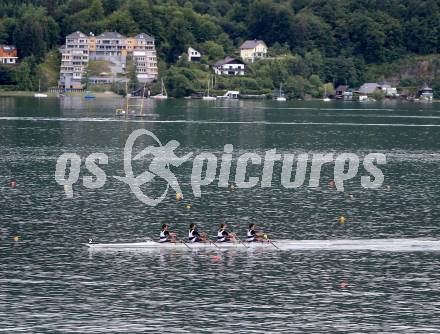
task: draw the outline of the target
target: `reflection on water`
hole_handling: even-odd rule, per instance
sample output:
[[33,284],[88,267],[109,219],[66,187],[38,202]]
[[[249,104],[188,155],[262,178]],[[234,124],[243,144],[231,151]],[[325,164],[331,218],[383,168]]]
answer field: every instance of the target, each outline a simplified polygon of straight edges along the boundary
[[[0,331],[21,333],[70,332],[84,333],[187,332],[310,332],[433,333],[439,329],[439,254],[435,246],[425,248],[419,242],[420,238],[439,239],[440,197],[439,157],[440,133],[437,105],[400,104],[394,105],[344,103],[294,102],[281,105],[268,101],[235,101],[217,102],[172,100],[150,103],[148,112],[159,116],[144,120],[114,119],[114,110],[122,104],[122,99],[85,100],[81,98],[45,99],[0,98]],[[56,158],[63,152],[75,152],[84,158],[94,151],[109,155],[109,164],[104,168],[108,176],[123,174],[122,152],[127,136],[136,128],[145,128],[153,132],[164,142],[175,139],[180,141],[179,155],[188,152],[210,152],[220,156],[226,143],[233,144],[237,154],[250,151],[261,154],[272,147],[283,153],[320,152],[352,152],[362,156],[370,152],[387,153],[384,189],[366,191],[361,188],[359,177],[347,182],[345,194],[327,187],[334,174],[331,166],[323,169],[320,188],[283,189],[276,175],[271,188],[242,189],[232,192],[213,184],[202,188],[202,198],[193,198],[190,183],[191,164],[186,164],[175,171],[185,195],[184,201],[176,202],[173,193],[158,207],[147,207],[138,201],[127,188],[110,176],[104,188],[93,190],[83,188],[81,177],[75,188],[75,199],[68,200],[54,178]],[[201,250],[197,251],[113,252],[90,253],[82,244],[90,238],[103,242],[139,241],[157,237],[160,226],[165,221],[183,237],[191,221],[214,237],[219,222],[228,222],[229,228],[242,236],[249,222],[255,222],[273,238],[302,240],[310,246],[278,251]],[[331,248],[315,239],[343,241],[342,246]],[[6,181],[17,178],[17,189],[11,189]],[[151,183],[149,191],[160,190],[161,183]],[[342,226],[337,220],[342,213],[347,219]],[[388,239],[372,245],[370,239]],[[14,242],[12,236],[20,236],[22,241]],[[397,245],[391,239],[407,240]]]

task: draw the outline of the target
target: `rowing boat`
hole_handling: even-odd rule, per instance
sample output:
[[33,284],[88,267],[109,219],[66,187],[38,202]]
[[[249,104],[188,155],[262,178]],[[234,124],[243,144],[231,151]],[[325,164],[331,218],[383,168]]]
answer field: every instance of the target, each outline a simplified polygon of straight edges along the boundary
[[122,243],[90,243],[84,244],[93,250],[118,249],[124,250],[135,249],[180,249],[185,250],[192,249],[232,249],[237,248],[241,249],[275,247],[270,242],[222,242],[213,243],[211,242],[198,242],[194,243],[188,242],[168,242],[162,243],[154,241],[144,241],[146,242]]
[[319,251],[325,250],[330,251],[362,251],[405,252],[423,251],[436,252],[440,252],[440,240],[432,239],[410,238],[405,239],[401,238],[397,239],[339,239],[317,240],[287,240],[289,239],[272,240],[269,242],[243,242],[203,243],[199,242],[195,243],[181,242],[172,243],[172,242],[161,243],[154,241],[150,241],[127,243],[90,243],[84,244],[91,250],[148,250],[195,250],[199,249],[208,250],[226,250],[230,249],[245,250],[259,249],[272,250]]

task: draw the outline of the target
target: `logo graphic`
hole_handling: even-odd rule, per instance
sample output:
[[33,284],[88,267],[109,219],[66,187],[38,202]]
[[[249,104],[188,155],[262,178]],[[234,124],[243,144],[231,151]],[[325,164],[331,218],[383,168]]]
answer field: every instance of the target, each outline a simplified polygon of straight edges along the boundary
[[[384,174],[378,166],[386,164],[386,156],[382,153],[370,153],[362,157],[352,153],[308,153],[294,154],[287,152],[280,154],[273,148],[265,151],[263,155],[250,151],[245,151],[236,159],[235,173],[231,172],[233,167],[234,147],[230,144],[225,144],[223,151],[219,156],[208,152],[202,152],[192,158],[191,184],[193,196],[199,198],[202,194],[202,187],[206,187],[216,182],[219,188],[229,187],[232,181],[236,188],[245,189],[256,187],[267,188],[272,186],[275,166],[281,167],[280,185],[286,189],[293,189],[305,186],[307,174],[309,177],[308,188],[319,188],[323,165],[328,164],[333,165],[333,173],[329,183],[339,191],[345,191],[344,185],[348,180],[355,181],[362,166],[365,174],[360,177],[360,184],[365,189],[376,189],[382,186],[384,179]],[[149,206],[157,206],[166,196],[170,187],[183,199],[183,194],[177,178],[172,171],[170,167],[179,167],[193,156],[193,151],[181,157],[177,156],[175,152],[180,145],[179,141],[171,140],[164,145],[153,133],[145,129],[137,129],[131,133],[126,142],[124,150],[124,168],[125,176],[114,176],[112,177],[127,184],[137,199]],[[58,184],[63,186],[67,198],[73,198],[74,191],[73,186],[79,179],[82,165],[82,159],[77,153],[62,153],[56,163],[55,179]],[[107,179],[106,172],[98,165],[108,165],[109,157],[104,153],[92,153],[86,157],[84,165],[90,175],[82,176],[82,184],[89,189],[97,189],[104,186]],[[151,198],[140,188],[157,178],[162,179],[166,184],[163,191],[159,197]],[[153,145],[149,145],[133,157],[133,149],[137,139],[142,136],[153,138]],[[141,160],[147,156],[151,157],[148,169],[135,176],[133,169],[133,162]]]
[[[139,200],[148,205],[154,206],[161,202],[165,197],[170,186],[175,190],[175,192],[181,194],[183,199],[182,192],[177,179],[170,169],[170,166],[178,167],[190,158],[193,153],[191,152],[180,158],[173,152],[181,145],[178,141],[172,140],[163,146],[159,139],[151,132],[145,129],[138,129],[131,133],[126,142],[124,153],[124,165],[125,177],[113,176],[117,179],[129,185],[131,190]],[[149,197],[143,193],[140,187],[145,184],[153,180],[156,176],[164,179],[167,183],[166,187],[161,196],[155,199]],[[132,158],[133,147],[137,138],[143,135],[146,135],[152,138],[160,146],[149,146]],[[132,167],[132,160],[139,160],[149,154],[154,156],[149,166],[149,170],[145,171],[135,178]]]

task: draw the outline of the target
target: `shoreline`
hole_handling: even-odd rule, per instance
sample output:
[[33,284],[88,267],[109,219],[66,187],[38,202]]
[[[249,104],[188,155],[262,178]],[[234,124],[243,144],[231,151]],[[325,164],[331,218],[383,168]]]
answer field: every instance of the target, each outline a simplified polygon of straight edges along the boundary
[[[32,91],[1,91],[0,89],[0,97],[33,97],[36,92]],[[112,92],[91,92],[94,96],[98,98],[115,97],[123,97]],[[84,93],[86,92],[74,92],[70,93],[65,93],[64,95],[68,97],[81,97],[86,94]],[[59,93],[43,92],[41,92],[47,94],[49,98],[55,97],[59,97]]]
[[[4,91],[0,90],[0,97],[34,97],[35,91]],[[110,91],[106,92],[96,92],[90,91],[97,98],[125,98],[122,96]],[[413,101],[394,99],[385,99],[381,101],[373,101],[373,103],[379,102],[383,102],[396,101],[403,102],[424,103],[422,104],[431,103],[440,103],[440,99],[434,99],[430,102],[424,101]],[[69,97],[83,97],[85,94],[85,92],[69,92],[64,94],[64,96]],[[323,99],[317,98],[312,98],[306,100],[296,99],[286,100],[289,101],[306,101],[313,102],[320,101]],[[59,97],[59,93],[43,92],[42,93],[48,94],[48,98],[55,98]],[[345,101],[333,99],[332,98],[331,102],[360,102],[358,101]],[[185,98],[171,98],[176,100],[183,99]],[[242,100],[255,100],[253,99],[239,99]],[[273,100],[271,99],[262,99],[265,100]]]

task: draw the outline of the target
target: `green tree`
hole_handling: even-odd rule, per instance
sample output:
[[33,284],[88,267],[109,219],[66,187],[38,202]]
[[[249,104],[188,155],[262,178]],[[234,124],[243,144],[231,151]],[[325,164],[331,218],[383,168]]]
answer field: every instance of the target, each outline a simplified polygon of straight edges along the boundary
[[286,55],[290,53],[290,48],[288,43],[286,42],[283,44],[278,43],[280,42],[275,42],[268,50],[268,52],[269,56],[274,57],[284,55]]
[[183,72],[179,71],[179,69],[175,67],[171,67],[167,74],[165,78],[165,84],[167,88],[169,94],[174,97],[183,97],[188,95],[195,91],[192,82],[183,74],[188,72]]
[[324,65],[324,58],[322,54],[318,49],[314,49],[314,50],[305,53],[304,57],[305,69],[305,75],[308,76],[315,74],[321,77],[323,76]]
[[284,90],[288,98],[292,99],[293,98],[304,98],[305,94],[305,89],[307,82],[303,77],[299,76],[290,76],[286,81],[284,86]]
[[86,33],[93,31],[98,33],[102,31],[96,31],[96,30],[105,25],[108,21],[103,21],[105,12],[104,8],[102,4],[101,0],[93,0],[82,5],[79,2],[74,5],[72,4],[69,10],[70,13],[66,17],[63,23],[65,27],[66,33],[70,33],[74,31],[82,31]]
[[212,61],[218,60],[224,58],[225,54],[223,47],[223,46],[216,43],[212,41],[208,41],[202,44],[202,50],[205,55],[207,55],[209,60]]
[[8,37],[8,33],[7,35],[6,30],[2,21],[0,21],[0,44],[5,43],[6,43]]
[[139,87],[139,81],[136,72],[136,68],[134,64],[132,59],[128,59],[127,62],[127,74],[129,81],[128,85],[131,90],[137,90]]
[[228,54],[232,54],[235,50],[234,44],[233,43],[230,39],[227,33],[222,33],[216,38],[215,42],[223,47],[225,53]]
[[47,16],[45,9],[41,7],[26,6],[16,26],[13,34],[13,38],[20,53],[21,57],[34,56],[41,61],[49,49],[57,44],[59,31],[58,26],[52,18]]
[[17,83],[18,89],[21,90],[26,91],[30,91],[34,90],[30,74],[30,68],[28,62],[24,60],[15,71],[15,80]]
[[17,83],[14,81],[13,72],[8,66],[0,64],[0,85],[13,85]]
[[182,53],[178,61],[176,62],[176,66],[181,67],[189,67],[190,65],[190,63],[188,61],[188,54],[186,53]]
[[406,44],[409,51],[417,53],[426,54],[433,53],[438,51],[438,35],[440,31],[437,30],[435,26],[431,25],[428,20],[424,19],[419,20],[419,19],[414,17],[410,19],[405,28]]
[[321,50],[323,54],[332,55],[335,53],[335,42],[334,33],[330,26],[321,18],[306,10],[303,10],[294,17],[292,24],[292,32],[289,37],[289,43],[296,51],[303,52],[310,50],[317,49]]
[[147,32],[151,33],[152,29],[153,16],[153,12],[152,3],[148,0],[130,0],[128,3],[129,13],[131,17],[137,25],[141,32]]
[[138,28],[136,23],[130,15],[128,10],[123,9],[114,12],[108,17],[105,19],[104,23],[105,29],[112,31],[116,31],[124,35],[133,35],[139,32]]
[[385,94],[382,90],[376,89],[372,94],[372,96],[375,100],[380,101],[384,99],[385,98]]
[[323,96],[323,84],[319,76],[315,75],[311,75],[309,79],[305,84],[305,92],[315,98],[319,98]]
[[292,11],[288,5],[284,6],[284,5],[277,4],[270,0],[256,0],[251,3],[247,12],[247,19],[249,34],[251,37],[265,40],[267,43],[272,44],[276,42],[283,43],[288,41],[291,37],[291,24],[293,17]]

